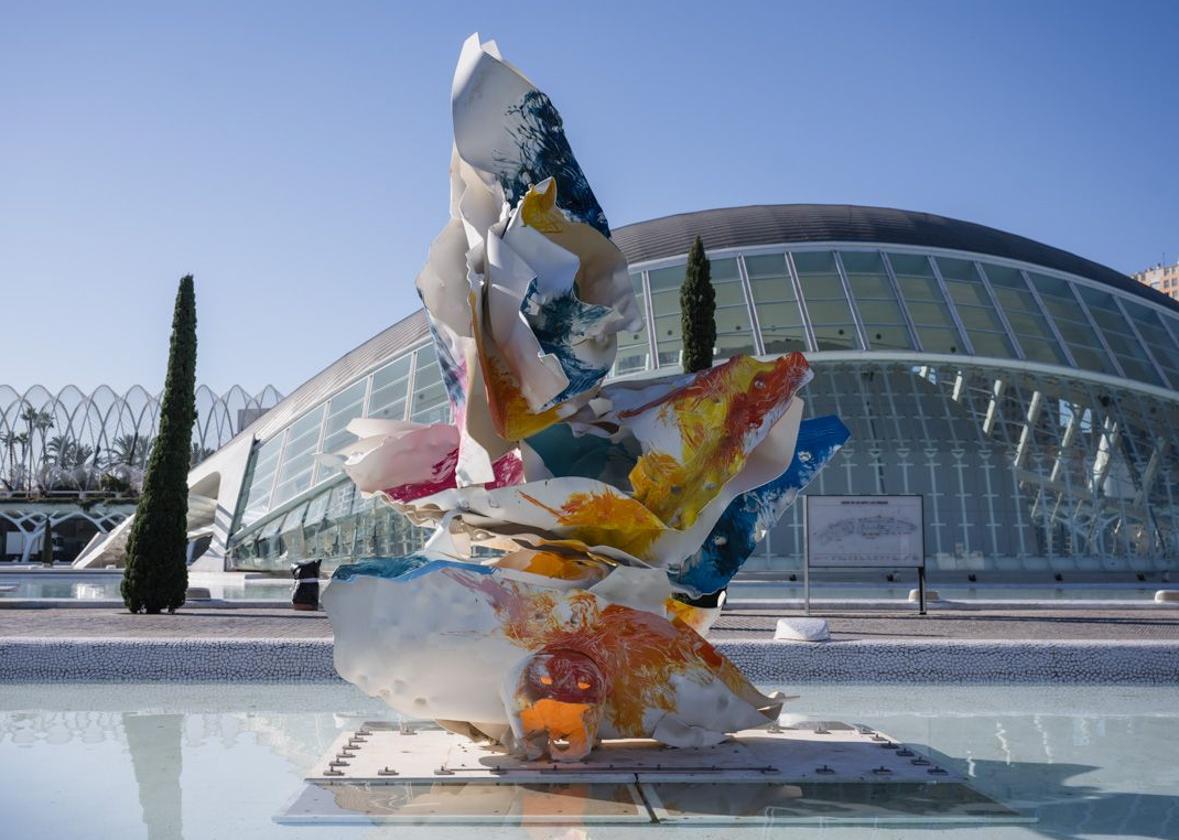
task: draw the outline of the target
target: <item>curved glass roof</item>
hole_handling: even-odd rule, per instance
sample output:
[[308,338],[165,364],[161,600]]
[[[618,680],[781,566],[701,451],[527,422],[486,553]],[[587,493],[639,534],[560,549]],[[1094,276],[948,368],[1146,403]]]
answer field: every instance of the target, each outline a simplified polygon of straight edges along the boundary
[[697,234],[711,250],[762,245],[828,242],[883,243],[962,251],[1028,263],[1085,277],[1179,311],[1179,303],[1115,270],[1066,251],[1021,236],[978,224],[927,213],[888,208],[838,204],[775,204],[720,208],[672,215],[616,228],[611,236],[632,265],[687,253]]

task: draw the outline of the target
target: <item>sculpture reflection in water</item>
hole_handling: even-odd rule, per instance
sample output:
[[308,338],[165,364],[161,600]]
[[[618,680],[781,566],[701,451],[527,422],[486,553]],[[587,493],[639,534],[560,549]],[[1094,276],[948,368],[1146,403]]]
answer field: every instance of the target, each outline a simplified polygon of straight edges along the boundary
[[625,259],[611,240],[607,220],[570,148],[554,104],[486,43],[473,36],[463,47],[452,89],[451,219],[433,243],[418,283],[453,410],[454,426],[360,418],[348,427],[360,438],[340,454],[343,469],[364,493],[376,494],[418,524],[437,528],[422,552],[407,557],[367,559],[339,568],[323,600],[335,630],[335,664],[341,675],[406,715],[437,720],[451,730],[499,743],[523,757],[578,761],[602,739],[644,737],[675,746],[703,746],[776,719],[782,700],[762,694],[704,638],[730,581],[757,542],[848,437],[847,429],[833,416],[804,420],[800,392],[812,375],[800,353],[762,360],[740,355],[704,372],[602,384],[615,356],[617,332],[640,330],[640,317]]

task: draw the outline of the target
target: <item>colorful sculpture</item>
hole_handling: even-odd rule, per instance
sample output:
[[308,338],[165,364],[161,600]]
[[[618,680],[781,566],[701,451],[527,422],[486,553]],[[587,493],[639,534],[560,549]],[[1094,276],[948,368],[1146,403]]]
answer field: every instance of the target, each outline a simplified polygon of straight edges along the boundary
[[369,559],[339,568],[323,599],[335,631],[335,660],[338,673],[404,714],[433,720],[472,737],[498,742],[524,757],[574,761],[584,757],[600,739],[647,737],[675,746],[700,746],[775,720],[782,701],[759,693],[703,636],[718,612],[725,589],[760,537],[847,439],[847,429],[833,416],[804,420],[799,392],[813,375],[800,353],[763,360],[739,355],[707,371],[602,385],[616,355],[615,333],[641,329],[625,258],[613,243],[605,216],[577,163],[551,101],[474,35],[463,47],[451,92],[455,142],[451,166],[451,220],[433,243],[418,284],[453,409],[455,426],[363,419],[348,426],[360,439],[341,454],[343,469],[364,493],[378,495],[417,524],[436,527],[424,550],[410,557]]

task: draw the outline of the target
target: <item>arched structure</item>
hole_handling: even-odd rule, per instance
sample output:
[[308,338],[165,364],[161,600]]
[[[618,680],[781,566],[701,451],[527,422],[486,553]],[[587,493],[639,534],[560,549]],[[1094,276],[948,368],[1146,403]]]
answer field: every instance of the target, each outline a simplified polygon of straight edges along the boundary
[[[46,520],[51,521],[57,560],[72,561],[95,535],[108,533],[134,511],[134,501],[158,423],[159,397],[136,385],[120,394],[104,384],[87,393],[72,384],[54,392],[38,384],[22,391],[0,384],[0,561],[30,562],[39,559]],[[197,417],[192,440],[194,465],[219,450],[241,430],[280,402],[283,397],[270,385],[254,396],[237,385],[220,395],[203,384],[196,391]]]
[[[0,385],[0,500],[9,497],[69,495],[101,489],[104,474],[133,485],[144,464],[158,425],[159,397],[136,384],[120,394],[104,384],[87,393],[70,384],[54,393],[39,384],[19,392],[9,385]],[[214,453],[244,428],[282,400],[282,395],[270,385],[254,396],[236,385],[220,395],[202,384],[196,390],[197,421],[193,431],[193,459],[195,464]]]

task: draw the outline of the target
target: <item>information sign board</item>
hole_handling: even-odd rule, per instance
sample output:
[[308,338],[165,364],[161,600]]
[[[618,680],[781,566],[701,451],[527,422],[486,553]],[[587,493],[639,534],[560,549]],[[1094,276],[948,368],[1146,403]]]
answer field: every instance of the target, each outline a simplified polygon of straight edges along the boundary
[[809,562],[812,567],[918,568],[924,565],[923,514],[923,497],[918,495],[880,496],[808,496],[806,504],[806,530]]
[[923,497],[919,495],[807,495],[805,499],[805,547],[804,572],[806,613],[810,612],[810,568],[916,568],[918,575],[920,615],[926,613]]

